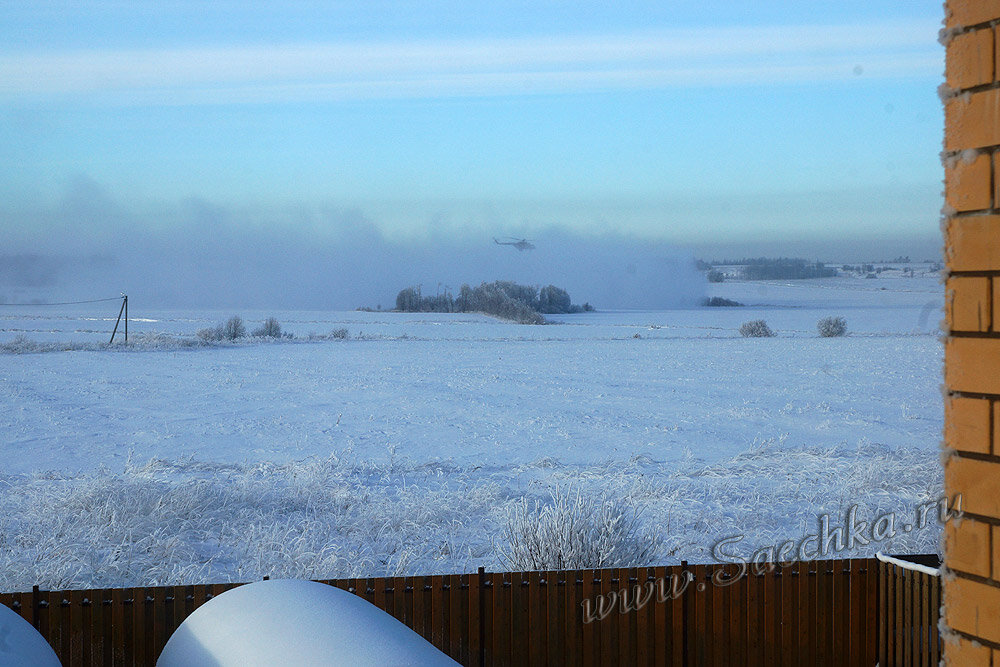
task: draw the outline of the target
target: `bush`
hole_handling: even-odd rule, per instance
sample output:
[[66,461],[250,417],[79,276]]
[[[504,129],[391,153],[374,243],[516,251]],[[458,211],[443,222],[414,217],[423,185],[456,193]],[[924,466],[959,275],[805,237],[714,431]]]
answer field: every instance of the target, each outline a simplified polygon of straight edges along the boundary
[[246,337],[247,333],[246,328],[240,316],[232,316],[221,328],[222,338],[229,340],[235,340],[241,338]]
[[261,327],[253,331],[253,336],[257,337],[280,338],[282,334],[281,327],[277,319],[273,317],[270,317],[266,319]]
[[720,283],[724,282],[725,276],[721,271],[716,270],[712,270],[707,273],[707,278],[709,282],[714,283]]
[[755,320],[743,323],[739,329],[739,333],[744,337],[772,337],[775,335],[764,320]]
[[220,324],[219,326],[198,330],[196,336],[201,340],[205,342],[215,342],[223,340],[223,328]]
[[7,353],[26,353],[39,351],[41,347],[39,344],[33,341],[23,334],[19,334],[11,340],[0,345],[0,351]]
[[846,319],[842,317],[827,317],[819,320],[817,324],[818,333],[822,337],[837,337],[844,336],[847,331]]
[[557,489],[551,495],[551,504],[529,506],[526,497],[509,508],[501,535],[507,546],[497,548],[498,555],[505,566],[516,571],[554,570],[637,566],[650,563],[661,547],[660,537],[639,532],[638,513],[633,506],[620,499],[584,496],[579,490],[561,492]]
[[345,328],[339,328],[331,331],[330,335],[329,337],[333,339],[348,339],[348,330]]
[[224,340],[235,340],[246,336],[247,332],[242,320],[239,316],[233,316],[226,322],[215,327],[208,328],[197,331],[196,336],[201,340],[205,342],[216,342]]

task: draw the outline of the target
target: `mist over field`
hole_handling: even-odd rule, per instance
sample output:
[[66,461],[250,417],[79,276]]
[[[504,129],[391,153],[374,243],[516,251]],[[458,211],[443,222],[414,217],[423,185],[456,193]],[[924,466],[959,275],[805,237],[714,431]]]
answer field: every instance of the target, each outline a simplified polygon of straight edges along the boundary
[[120,291],[151,307],[228,307],[316,309],[393,308],[396,294],[404,287],[420,284],[425,295],[501,279],[542,286],[552,284],[567,289],[576,303],[588,302],[602,309],[666,308],[696,304],[703,295],[704,281],[694,269],[692,253],[665,244],[612,233],[590,235],[554,226],[528,236],[536,248],[527,252],[494,243],[494,237],[506,238],[511,233],[499,225],[495,233],[437,229],[418,239],[387,238],[365,211],[334,208],[232,208],[194,199],[137,210],[125,207],[92,181],[77,179],[56,206],[9,208],[0,212],[13,225],[0,272],[0,297],[9,302],[39,297],[49,300],[114,296]]

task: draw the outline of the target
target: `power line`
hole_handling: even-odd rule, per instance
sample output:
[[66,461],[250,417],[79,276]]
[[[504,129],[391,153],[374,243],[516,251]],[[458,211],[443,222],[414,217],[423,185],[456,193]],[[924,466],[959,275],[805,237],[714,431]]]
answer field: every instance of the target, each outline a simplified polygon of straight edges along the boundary
[[36,303],[0,303],[0,306],[18,307],[27,306],[48,306],[71,305],[87,304],[103,302],[116,301],[123,299],[124,295],[122,296],[102,299],[86,300],[82,301],[66,302]]

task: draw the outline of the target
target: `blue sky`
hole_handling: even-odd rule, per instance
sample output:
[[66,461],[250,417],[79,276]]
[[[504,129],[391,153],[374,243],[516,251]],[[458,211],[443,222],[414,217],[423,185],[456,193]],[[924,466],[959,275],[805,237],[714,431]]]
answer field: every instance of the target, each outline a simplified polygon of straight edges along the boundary
[[7,2],[0,6],[0,179],[0,227],[20,250],[31,250],[57,233],[79,243],[102,234],[80,231],[68,201],[83,191],[142,225],[169,233],[170,217],[194,201],[224,210],[234,226],[294,228],[298,234],[336,235],[322,211],[353,211],[388,239],[530,235],[556,227],[584,235],[614,233],[711,251],[764,251],[792,241],[822,249],[831,241],[868,243],[867,251],[936,247],[940,204],[942,111],[936,90],[943,78],[943,50],[936,41],[942,13],[940,1],[704,2],[651,3],[507,2],[85,3]]

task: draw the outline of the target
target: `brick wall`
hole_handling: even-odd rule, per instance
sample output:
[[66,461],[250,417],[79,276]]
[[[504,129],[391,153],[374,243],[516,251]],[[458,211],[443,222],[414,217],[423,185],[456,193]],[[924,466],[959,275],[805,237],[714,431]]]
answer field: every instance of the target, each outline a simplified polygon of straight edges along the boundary
[[944,620],[946,624],[945,663],[949,665],[1000,665],[1000,79],[1000,0],[948,0],[944,36],[947,47],[944,156],[945,176],[945,231],[947,271],[945,381],[948,394],[945,405],[945,481],[948,497],[961,493],[964,519],[945,526],[945,555]]

